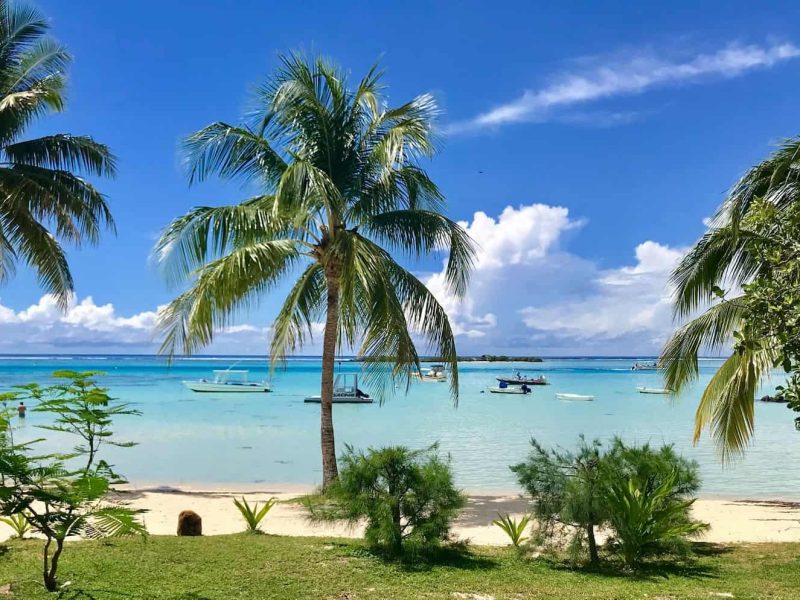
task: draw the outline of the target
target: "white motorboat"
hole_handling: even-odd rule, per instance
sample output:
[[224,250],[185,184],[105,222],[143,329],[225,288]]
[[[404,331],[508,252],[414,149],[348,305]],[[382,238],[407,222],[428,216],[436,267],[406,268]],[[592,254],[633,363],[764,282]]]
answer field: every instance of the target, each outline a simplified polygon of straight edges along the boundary
[[639,371],[645,371],[658,370],[660,369],[656,361],[636,361],[630,370]]
[[[333,403],[362,404],[372,403],[373,399],[366,393],[359,389],[358,384],[358,374],[338,374],[334,382]],[[304,398],[304,403],[321,403],[321,395],[315,395]]]
[[506,387],[488,387],[487,389],[490,393],[499,394],[512,394],[523,395],[528,394],[533,392],[525,386],[508,386]]
[[638,387],[637,389],[639,393],[646,394],[653,394],[668,395],[673,393],[672,390],[664,388],[658,388]]
[[585,395],[569,393],[557,393],[556,398],[560,400],[575,401],[594,401],[594,395]]
[[266,382],[248,382],[248,370],[236,370],[228,369],[226,370],[217,370],[213,371],[215,377],[211,380],[204,379],[193,381],[182,381],[186,387],[195,392],[249,393],[258,392],[268,392],[272,391],[270,385]]
[[437,364],[425,369],[422,369],[420,373],[413,374],[422,381],[429,382],[446,382],[447,378],[444,365]]

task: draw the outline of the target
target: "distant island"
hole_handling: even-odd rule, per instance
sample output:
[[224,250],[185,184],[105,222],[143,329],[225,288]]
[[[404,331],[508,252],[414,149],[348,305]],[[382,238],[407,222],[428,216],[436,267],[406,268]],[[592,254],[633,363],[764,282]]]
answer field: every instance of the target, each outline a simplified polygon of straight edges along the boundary
[[[521,356],[491,355],[486,354],[478,356],[458,356],[458,362],[527,362],[536,363],[543,362],[543,358],[532,356]],[[391,362],[395,359],[392,357],[356,357],[353,361],[362,362]],[[442,359],[437,357],[420,357],[420,362],[442,362]]]

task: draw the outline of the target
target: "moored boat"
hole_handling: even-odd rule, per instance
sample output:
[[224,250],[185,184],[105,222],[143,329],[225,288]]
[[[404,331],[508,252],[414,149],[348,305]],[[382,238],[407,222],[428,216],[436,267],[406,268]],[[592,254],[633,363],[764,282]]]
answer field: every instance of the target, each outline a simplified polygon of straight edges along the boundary
[[639,393],[646,394],[659,394],[664,395],[673,394],[672,390],[665,388],[658,388],[638,387],[637,389]]
[[568,393],[557,393],[556,398],[560,400],[575,401],[594,401],[594,395],[587,395]]
[[653,361],[636,361],[630,370],[639,371],[660,370],[657,362]]
[[[362,404],[373,403],[373,399],[358,387],[358,378],[357,374],[338,374],[334,382],[333,403],[354,404]],[[321,395],[315,395],[304,398],[304,403],[321,403]]]
[[202,379],[194,381],[183,381],[183,384],[189,389],[195,392],[241,393],[266,392],[272,391],[270,385],[266,382],[248,382],[248,370],[236,370],[228,369],[226,370],[213,370],[214,376],[213,380]]
[[540,376],[536,378],[525,377],[519,372],[510,377],[497,377],[496,380],[502,384],[503,383],[510,385],[548,385],[549,383],[545,376]]
[[487,389],[490,393],[499,394],[510,394],[523,395],[532,393],[532,391],[524,385],[519,387],[515,386],[508,386],[504,387],[500,386],[494,387],[488,387]]
[[423,369],[418,373],[413,374],[422,381],[431,382],[446,382],[447,378],[444,365],[437,364],[427,368]]

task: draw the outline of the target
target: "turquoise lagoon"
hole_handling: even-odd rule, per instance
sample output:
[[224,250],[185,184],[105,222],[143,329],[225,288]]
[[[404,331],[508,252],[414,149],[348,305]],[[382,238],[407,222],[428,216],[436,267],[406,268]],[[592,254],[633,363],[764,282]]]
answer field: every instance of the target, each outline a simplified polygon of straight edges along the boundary
[[[448,384],[416,382],[407,393],[400,389],[382,405],[335,405],[334,420],[339,450],[346,443],[358,447],[400,444],[421,448],[438,441],[442,452],[450,453],[458,484],[468,490],[516,490],[516,485],[508,466],[526,457],[531,436],[548,445],[573,446],[579,434],[605,439],[617,434],[628,441],[670,443],[701,465],[704,496],[800,498],[800,433],[794,430],[793,415],[783,405],[756,403],[756,436],[744,459],[723,467],[707,437],[697,446],[692,445],[693,416],[702,387],[720,363],[716,360],[703,361],[700,382],[677,399],[637,393],[637,386],[663,387],[659,373],[630,371],[634,359],[574,358],[548,359],[541,364],[469,363],[460,364],[461,390],[457,409],[450,400]],[[0,358],[0,389],[33,381],[46,383],[54,369],[104,370],[102,381],[114,395],[135,405],[143,415],[121,419],[116,428],[121,438],[139,442],[135,449],[109,449],[110,458],[132,482],[152,484],[311,484],[320,482],[319,406],[302,403],[305,396],[319,392],[320,359],[294,359],[271,376],[274,392],[263,394],[195,394],[184,387],[181,380],[211,377],[211,370],[235,366],[251,370],[251,380],[268,378],[269,372],[265,359],[199,358],[179,359],[169,367],[162,358],[142,356],[111,356],[9,357]],[[497,377],[517,369],[530,374],[545,374],[553,384],[535,388],[530,396],[484,394]],[[30,411],[26,422],[19,427],[19,437],[39,437],[43,415]],[[566,402],[555,399],[556,392],[595,394],[595,402]],[[359,372],[358,363],[342,362],[340,372]]]

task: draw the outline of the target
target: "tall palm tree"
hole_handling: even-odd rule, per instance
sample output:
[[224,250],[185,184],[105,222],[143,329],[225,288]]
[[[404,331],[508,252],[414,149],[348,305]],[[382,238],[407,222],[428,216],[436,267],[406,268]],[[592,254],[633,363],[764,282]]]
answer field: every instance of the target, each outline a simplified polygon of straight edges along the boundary
[[282,57],[279,71],[255,92],[255,108],[246,124],[237,126],[217,121],[189,137],[185,143],[190,183],[214,174],[258,187],[259,194],[233,206],[196,208],[167,227],[155,249],[171,281],[191,285],[161,312],[160,327],[165,334],[162,351],[191,353],[213,341],[214,330],[228,325],[239,310],[256,302],[284,279],[297,277],[273,324],[270,358],[273,365],[301,346],[315,323],[324,318],[321,390],[321,436],[324,487],[337,476],[332,410],[334,363],[337,349],[357,348],[359,354],[374,361],[365,363],[366,379],[373,385],[399,380],[407,385],[419,362],[414,333],[424,339],[430,350],[452,366],[451,393],[457,402],[458,386],[457,357],[453,333],[444,309],[422,282],[392,258],[391,249],[412,257],[448,250],[446,277],[451,292],[459,298],[466,290],[473,254],[472,243],[463,228],[443,215],[444,198],[418,162],[434,153],[432,122],[438,111],[432,97],[424,94],[397,108],[387,108],[381,94],[381,73],[374,66],[353,90],[340,69],[323,59],[308,61],[295,55]]
[[115,171],[115,160],[107,147],[86,136],[55,134],[28,140],[21,139],[26,129],[35,119],[64,108],[64,76],[71,59],[65,48],[46,36],[50,27],[43,16],[32,8],[0,0],[0,154],[0,283],[7,281],[14,274],[16,262],[23,261],[37,272],[40,283],[66,307],[73,290],[73,282],[65,253],[57,238],[78,245],[83,242],[96,243],[104,226],[113,229],[113,221],[104,196],[75,171],[97,176],[112,176]]
[[[676,318],[685,319],[703,311],[677,330],[665,346],[661,358],[666,370],[666,386],[678,392],[698,377],[698,356],[701,351],[719,351],[729,349],[734,332],[746,332],[747,326],[744,320],[744,304],[738,291],[767,267],[752,250],[752,241],[770,235],[770,231],[756,231],[746,226],[746,218],[756,200],[761,199],[781,209],[800,200],[800,137],[788,140],[768,158],[748,171],[735,185],[717,212],[708,231],[684,257],[674,271],[671,280],[676,289],[674,311]],[[754,398],[760,383],[772,368],[780,349],[766,339],[740,347],[730,355],[712,378],[701,397],[695,420],[695,442],[699,437],[707,426],[725,459],[743,451],[754,429]]]

